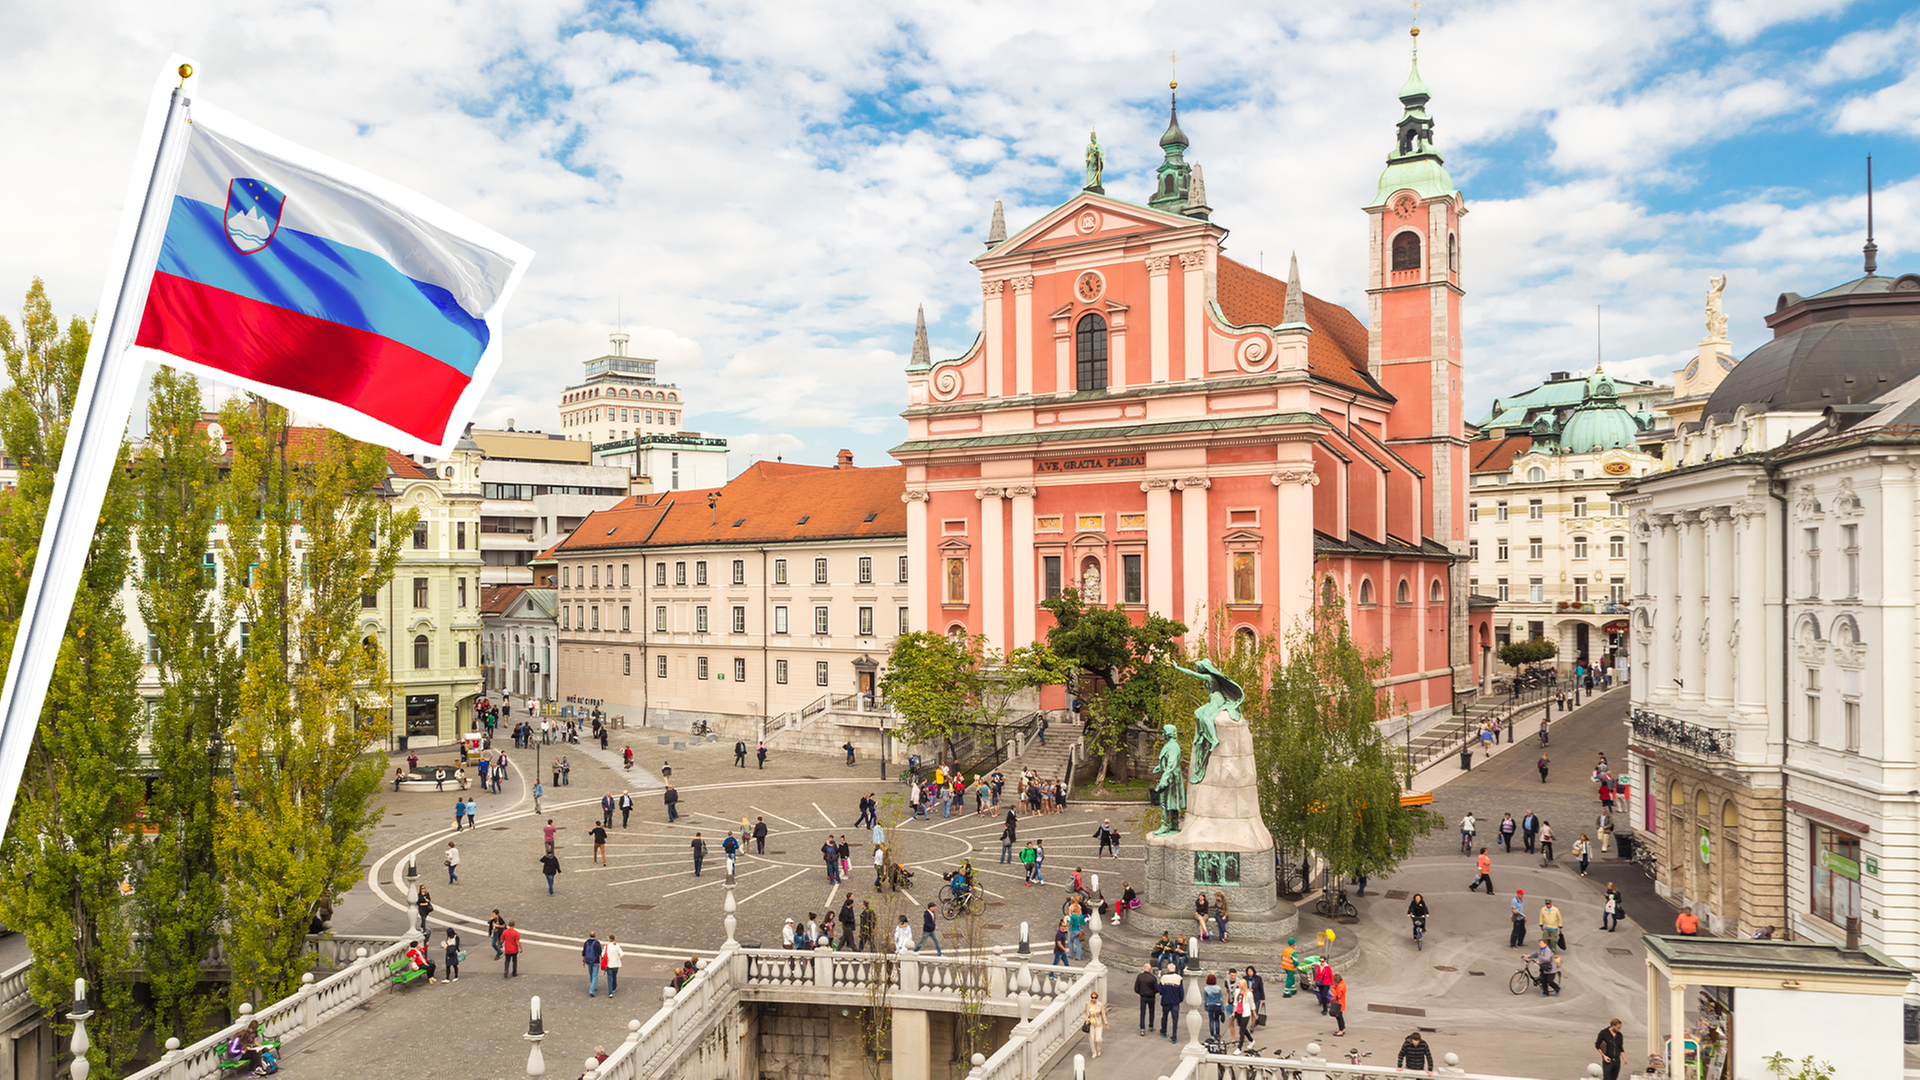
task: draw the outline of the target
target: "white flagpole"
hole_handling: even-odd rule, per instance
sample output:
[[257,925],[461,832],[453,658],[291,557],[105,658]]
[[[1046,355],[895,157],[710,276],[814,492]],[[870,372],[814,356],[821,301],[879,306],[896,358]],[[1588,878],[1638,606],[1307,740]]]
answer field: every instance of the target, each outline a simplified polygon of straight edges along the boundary
[[186,150],[188,98],[183,87],[191,66],[181,65],[182,87],[172,90],[154,161],[117,290],[109,279],[104,332],[93,335],[71,413],[66,440],[0,699],[0,822],[9,821],[84,566],[142,376],[142,365],[126,354],[138,331]]

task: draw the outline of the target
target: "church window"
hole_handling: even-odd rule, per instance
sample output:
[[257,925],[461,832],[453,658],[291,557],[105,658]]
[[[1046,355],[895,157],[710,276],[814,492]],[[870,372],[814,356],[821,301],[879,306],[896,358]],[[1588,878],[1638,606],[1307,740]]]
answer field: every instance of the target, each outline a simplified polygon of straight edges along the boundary
[[1321,591],[1321,602],[1323,606],[1330,606],[1337,602],[1337,589],[1335,581],[1330,575],[1323,579]]
[[1410,584],[1407,579],[1402,578],[1397,586],[1396,602],[1400,604],[1411,604],[1412,592]]
[[1444,589],[1440,579],[1437,576],[1430,584],[1430,594],[1429,598],[1431,603],[1441,603],[1444,599]]
[[1076,329],[1076,391],[1103,390],[1108,387],[1107,357],[1108,343],[1107,324],[1102,316],[1090,313],[1081,318]]
[[1450,233],[1448,237],[1448,266],[1450,271],[1457,273],[1459,269],[1457,236]]
[[1374,591],[1371,579],[1363,578],[1360,584],[1358,602],[1360,606],[1372,606],[1374,602]]
[[1417,233],[1409,231],[1396,235],[1392,243],[1392,260],[1391,267],[1393,271],[1419,270],[1421,263],[1421,242]]

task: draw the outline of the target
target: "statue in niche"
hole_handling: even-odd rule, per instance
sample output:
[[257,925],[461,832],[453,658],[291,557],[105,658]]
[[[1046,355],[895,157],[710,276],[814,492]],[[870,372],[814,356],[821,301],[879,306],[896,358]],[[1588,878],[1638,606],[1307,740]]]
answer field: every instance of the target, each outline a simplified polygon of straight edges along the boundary
[[1209,699],[1195,710],[1196,733],[1192,750],[1190,782],[1196,785],[1205,781],[1211,751],[1218,745],[1217,722],[1221,718],[1234,722],[1244,722],[1239,709],[1246,695],[1242,687],[1218,669],[1209,660],[1203,659],[1196,664],[1196,671],[1174,665],[1174,669],[1207,682]]
[[1186,807],[1186,786],[1184,765],[1177,729],[1173,724],[1163,725],[1165,741],[1160,749],[1155,769],[1156,780],[1152,790],[1153,803],[1162,810],[1162,826],[1152,835],[1163,836],[1176,834],[1179,830],[1181,813]]
[[1090,558],[1083,566],[1082,583],[1082,594],[1085,601],[1091,604],[1098,604],[1101,600],[1100,588],[1101,584],[1101,576],[1099,564]]

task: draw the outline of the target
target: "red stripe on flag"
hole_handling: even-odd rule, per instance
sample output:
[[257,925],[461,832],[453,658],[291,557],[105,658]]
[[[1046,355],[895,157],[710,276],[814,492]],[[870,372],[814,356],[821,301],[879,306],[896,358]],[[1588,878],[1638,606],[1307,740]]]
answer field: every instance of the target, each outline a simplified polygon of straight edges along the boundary
[[430,442],[439,443],[455,405],[470,380],[455,368],[411,347],[367,331],[316,318],[165,273],[156,272],[135,344],[169,353],[248,379],[339,403]]

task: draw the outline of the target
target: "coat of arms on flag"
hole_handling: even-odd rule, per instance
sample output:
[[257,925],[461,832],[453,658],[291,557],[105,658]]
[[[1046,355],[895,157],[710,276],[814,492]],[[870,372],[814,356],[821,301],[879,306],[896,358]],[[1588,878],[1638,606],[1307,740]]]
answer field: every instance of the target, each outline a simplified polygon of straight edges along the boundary
[[228,238],[238,252],[244,255],[251,255],[263,250],[271,243],[278,229],[286,195],[276,187],[254,178],[238,177],[229,181],[224,219]]

